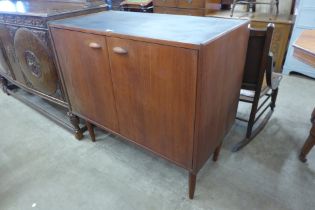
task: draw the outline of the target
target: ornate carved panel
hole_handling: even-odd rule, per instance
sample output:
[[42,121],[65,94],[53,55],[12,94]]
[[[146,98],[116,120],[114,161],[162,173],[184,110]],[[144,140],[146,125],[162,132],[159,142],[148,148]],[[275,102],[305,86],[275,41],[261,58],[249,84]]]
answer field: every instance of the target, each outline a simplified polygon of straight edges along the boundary
[[5,14],[4,15],[0,15],[0,23],[13,24],[21,25],[26,26],[30,26],[34,27],[45,28],[47,27],[46,23],[46,19],[42,17],[26,16],[22,16]]
[[35,89],[49,95],[52,95],[56,93],[58,86],[58,79],[54,63],[50,55],[49,49],[47,47],[47,43],[45,43],[32,31],[28,29],[24,28],[19,28],[15,34],[14,43],[15,51],[20,63],[21,69],[27,80],[31,85]]

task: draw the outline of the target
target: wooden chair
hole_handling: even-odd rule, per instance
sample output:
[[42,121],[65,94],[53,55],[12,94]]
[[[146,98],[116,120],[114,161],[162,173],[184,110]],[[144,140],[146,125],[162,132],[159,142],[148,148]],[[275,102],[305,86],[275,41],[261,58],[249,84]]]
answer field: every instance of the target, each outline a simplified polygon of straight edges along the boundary
[[[233,3],[230,16],[232,17],[234,13],[235,8],[237,4],[246,5],[247,5],[247,11],[248,13],[251,8],[254,13],[256,10],[256,6],[257,4],[268,5],[270,6],[270,11],[269,9],[270,15],[271,15],[273,11],[274,7],[275,4],[276,6],[277,11],[276,9],[277,14],[279,14],[279,0],[265,0],[261,1],[251,0],[234,0]],[[270,2],[267,2],[268,1]]]
[[[274,28],[274,24],[269,23],[266,30],[262,29],[256,29],[250,28],[250,35],[248,44],[246,60],[243,79],[239,101],[249,103],[251,104],[251,110],[249,119],[237,118],[239,120],[247,122],[247,130],[245,139],[233,146],[232,151],[238,151],[246,145],[261,131],[268,121],[275,107],[279,84],[282,78],[282,75],[273,72],[274,63],[272,54],[270,51],[270,47]],[[265,116],[265,117],[253,131],[253,128],[258,119],[270,108],[269,112]]]
[[315,143],[315,108],[314,108],[311,119],[312,127],[310,131],[309,137],[308,137],[301,150],[301,152],[299,156],[299,158],[302,162],[306,162],[307,161],[306,157],[307,155],[311,150],[314,147]]

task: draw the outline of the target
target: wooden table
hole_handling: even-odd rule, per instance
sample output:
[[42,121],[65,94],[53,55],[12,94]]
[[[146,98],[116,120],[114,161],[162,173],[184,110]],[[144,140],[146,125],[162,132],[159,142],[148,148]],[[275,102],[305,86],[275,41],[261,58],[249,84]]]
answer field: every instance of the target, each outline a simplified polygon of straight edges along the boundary
[[[315,30],[304,30],[294,44],[293,46],[294,48],[294,56],[303,62],[304,62],[314,67],[314,72],[315,70]],[[309,136],[306,141],[301,151],[300,155],[300,159],[302,162],[306,162],[306,157],[307,155],[311,150],[314,146],[315,142],[315,107],[314,109],[311,118],[312,128],[311,128]]]
[[294,20],[294,17],[291,15],[277,15],[271,16],[268,14],[256,13],[235,11],[233,17],[230,17],[230,11],[224,11],[220,10],[216,11],[212,10],[207,11],[207,16],[210,17],[231,18],[244,19],[249,19],[252,27],[257,28],[265,28],[270,23],[275,23],[275,28],[271,45],[271,51],[273,52],[276,64],[275,69],[276,72],[282,72],[282,68],[289,41]]
[[235,120],[244,67],[249,31],[247,27],[249,21],[174,15],[121,12],[110,11],[74,18],[50,22],[50,29],[60,70],[70,103],[72,112],[94,124],[141,146],[189,171],[189,197],[193,199],[197,173],[213,153],[216,160],[223,139],[233,124]]
[[293,45],[294,49],[294,51],[293,55],[301,61],[310,65],[314,67],[314,72],[315,70],[315,30],[304,30],[301,34],[300,36]]

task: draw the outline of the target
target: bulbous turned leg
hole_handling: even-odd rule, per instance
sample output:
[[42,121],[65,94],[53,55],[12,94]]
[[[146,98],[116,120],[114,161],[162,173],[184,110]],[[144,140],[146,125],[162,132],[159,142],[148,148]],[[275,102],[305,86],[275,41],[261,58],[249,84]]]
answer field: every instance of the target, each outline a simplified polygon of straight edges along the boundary
[[8,88],[8,83],[6,79],[4,77],[0,76],[0,81],[2,88],[3,92],[7,94],[8,95],[9,95]]
[[70,121],[74,128],[75,138],[79,140],[81,140],[83,137],[83,133],[79,125],[80,121],[78,117],[70,112],[68,112],[68,116],[70,120]]
[[94,143],[96,140],[94,129],[93,123],[92,125],[90,122],[86,121],[86,125],[91,138]]
[[189,172],[189,198],[191,199],[195,198],[194,197],[196,182],[196,174],[195,174],[191,172]]

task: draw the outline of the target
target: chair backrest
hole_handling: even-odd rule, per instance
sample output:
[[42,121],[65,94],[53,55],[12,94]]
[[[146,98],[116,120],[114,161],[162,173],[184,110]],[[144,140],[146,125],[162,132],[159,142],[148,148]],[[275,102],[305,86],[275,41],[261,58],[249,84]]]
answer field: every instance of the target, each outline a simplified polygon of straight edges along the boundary
[[274,24],[269,23],[266,29],[256,29],[249,27],[250,33],[247,50],[246,60],[243,79],[242,87],[243,89],[256,90],[260,88],[262,84],[264,75],[267,67],[268,57],[270,49],[273,31],[274,29]]

